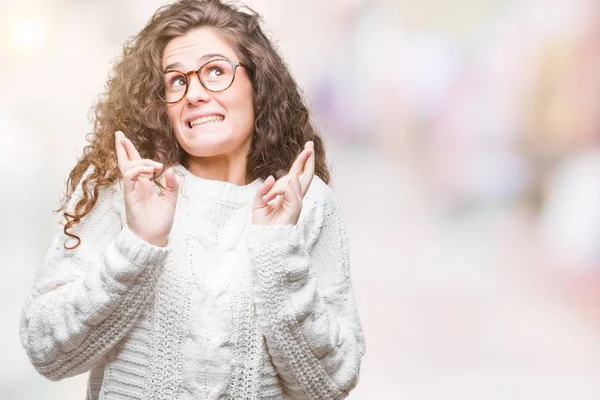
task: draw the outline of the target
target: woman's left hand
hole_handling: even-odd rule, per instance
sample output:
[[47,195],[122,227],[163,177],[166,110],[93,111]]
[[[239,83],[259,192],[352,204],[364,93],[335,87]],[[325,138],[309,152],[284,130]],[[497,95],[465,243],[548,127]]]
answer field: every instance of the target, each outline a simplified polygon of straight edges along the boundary
[[296,225],[301,212],[303,199],[313,179],[315,166],[314,143],[309,141],[292,166],[288,174],[275,181],[273,176],[269,176],[265,182],[258,188],[256,197],[253,204],[252,213],[252,225]]

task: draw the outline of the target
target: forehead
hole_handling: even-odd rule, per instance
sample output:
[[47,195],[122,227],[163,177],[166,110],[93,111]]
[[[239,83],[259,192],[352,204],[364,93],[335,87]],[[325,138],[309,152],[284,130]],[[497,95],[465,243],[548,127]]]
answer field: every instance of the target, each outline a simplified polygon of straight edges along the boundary
[[163,68],[169,65],[177,63],[184,67],[191,69],[197,68],[204,55],[211,54],[220,54],[232,60],[236,60],[236,55],[234,50],[218,31],[212,28],[203,27],[192,30],[183,35],[172,39],[166,46],[163,52],[162,63]]

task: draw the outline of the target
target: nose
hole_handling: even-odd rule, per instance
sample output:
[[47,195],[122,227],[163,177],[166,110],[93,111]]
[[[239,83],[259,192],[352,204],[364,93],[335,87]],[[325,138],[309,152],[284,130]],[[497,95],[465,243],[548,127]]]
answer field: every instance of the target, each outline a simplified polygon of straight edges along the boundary
[[206,102],[210,99],[210,95],[208,90],[202,85],[197,74],[191,73],[188,77],[188,84],[189,86],[186,94],[186,98],[189,103],[194,104],[200,102]]

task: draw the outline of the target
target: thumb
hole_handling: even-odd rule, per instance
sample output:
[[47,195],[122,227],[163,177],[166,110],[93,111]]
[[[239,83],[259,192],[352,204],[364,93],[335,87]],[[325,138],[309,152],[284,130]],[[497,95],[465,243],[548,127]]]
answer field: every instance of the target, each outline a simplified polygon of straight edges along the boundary
[[166,187],[165,195],[172,200],[175,205],[178,195],[179,189],[179,181],[176,176],[172,168],[168,168],[165,172],[165,179]]

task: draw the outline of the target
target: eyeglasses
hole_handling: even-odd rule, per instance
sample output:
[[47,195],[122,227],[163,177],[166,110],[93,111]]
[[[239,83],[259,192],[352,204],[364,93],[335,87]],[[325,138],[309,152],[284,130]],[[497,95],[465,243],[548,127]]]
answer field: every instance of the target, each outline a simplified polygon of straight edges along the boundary
[[227,89],[232,85],[235,78],[237,67],[239,66],[246,67],[240,62],[236,62],[226,59],[214,59],[202,65],[198,70],[185,73],[177,70],[167,70],[164,74],[164,93],[160,93],[159,96],[163,102],[170,104],[176,103],[183,99],[187,93],[192,75],[196,74],[200,82],[205,89],[211,92],[221,92]]

